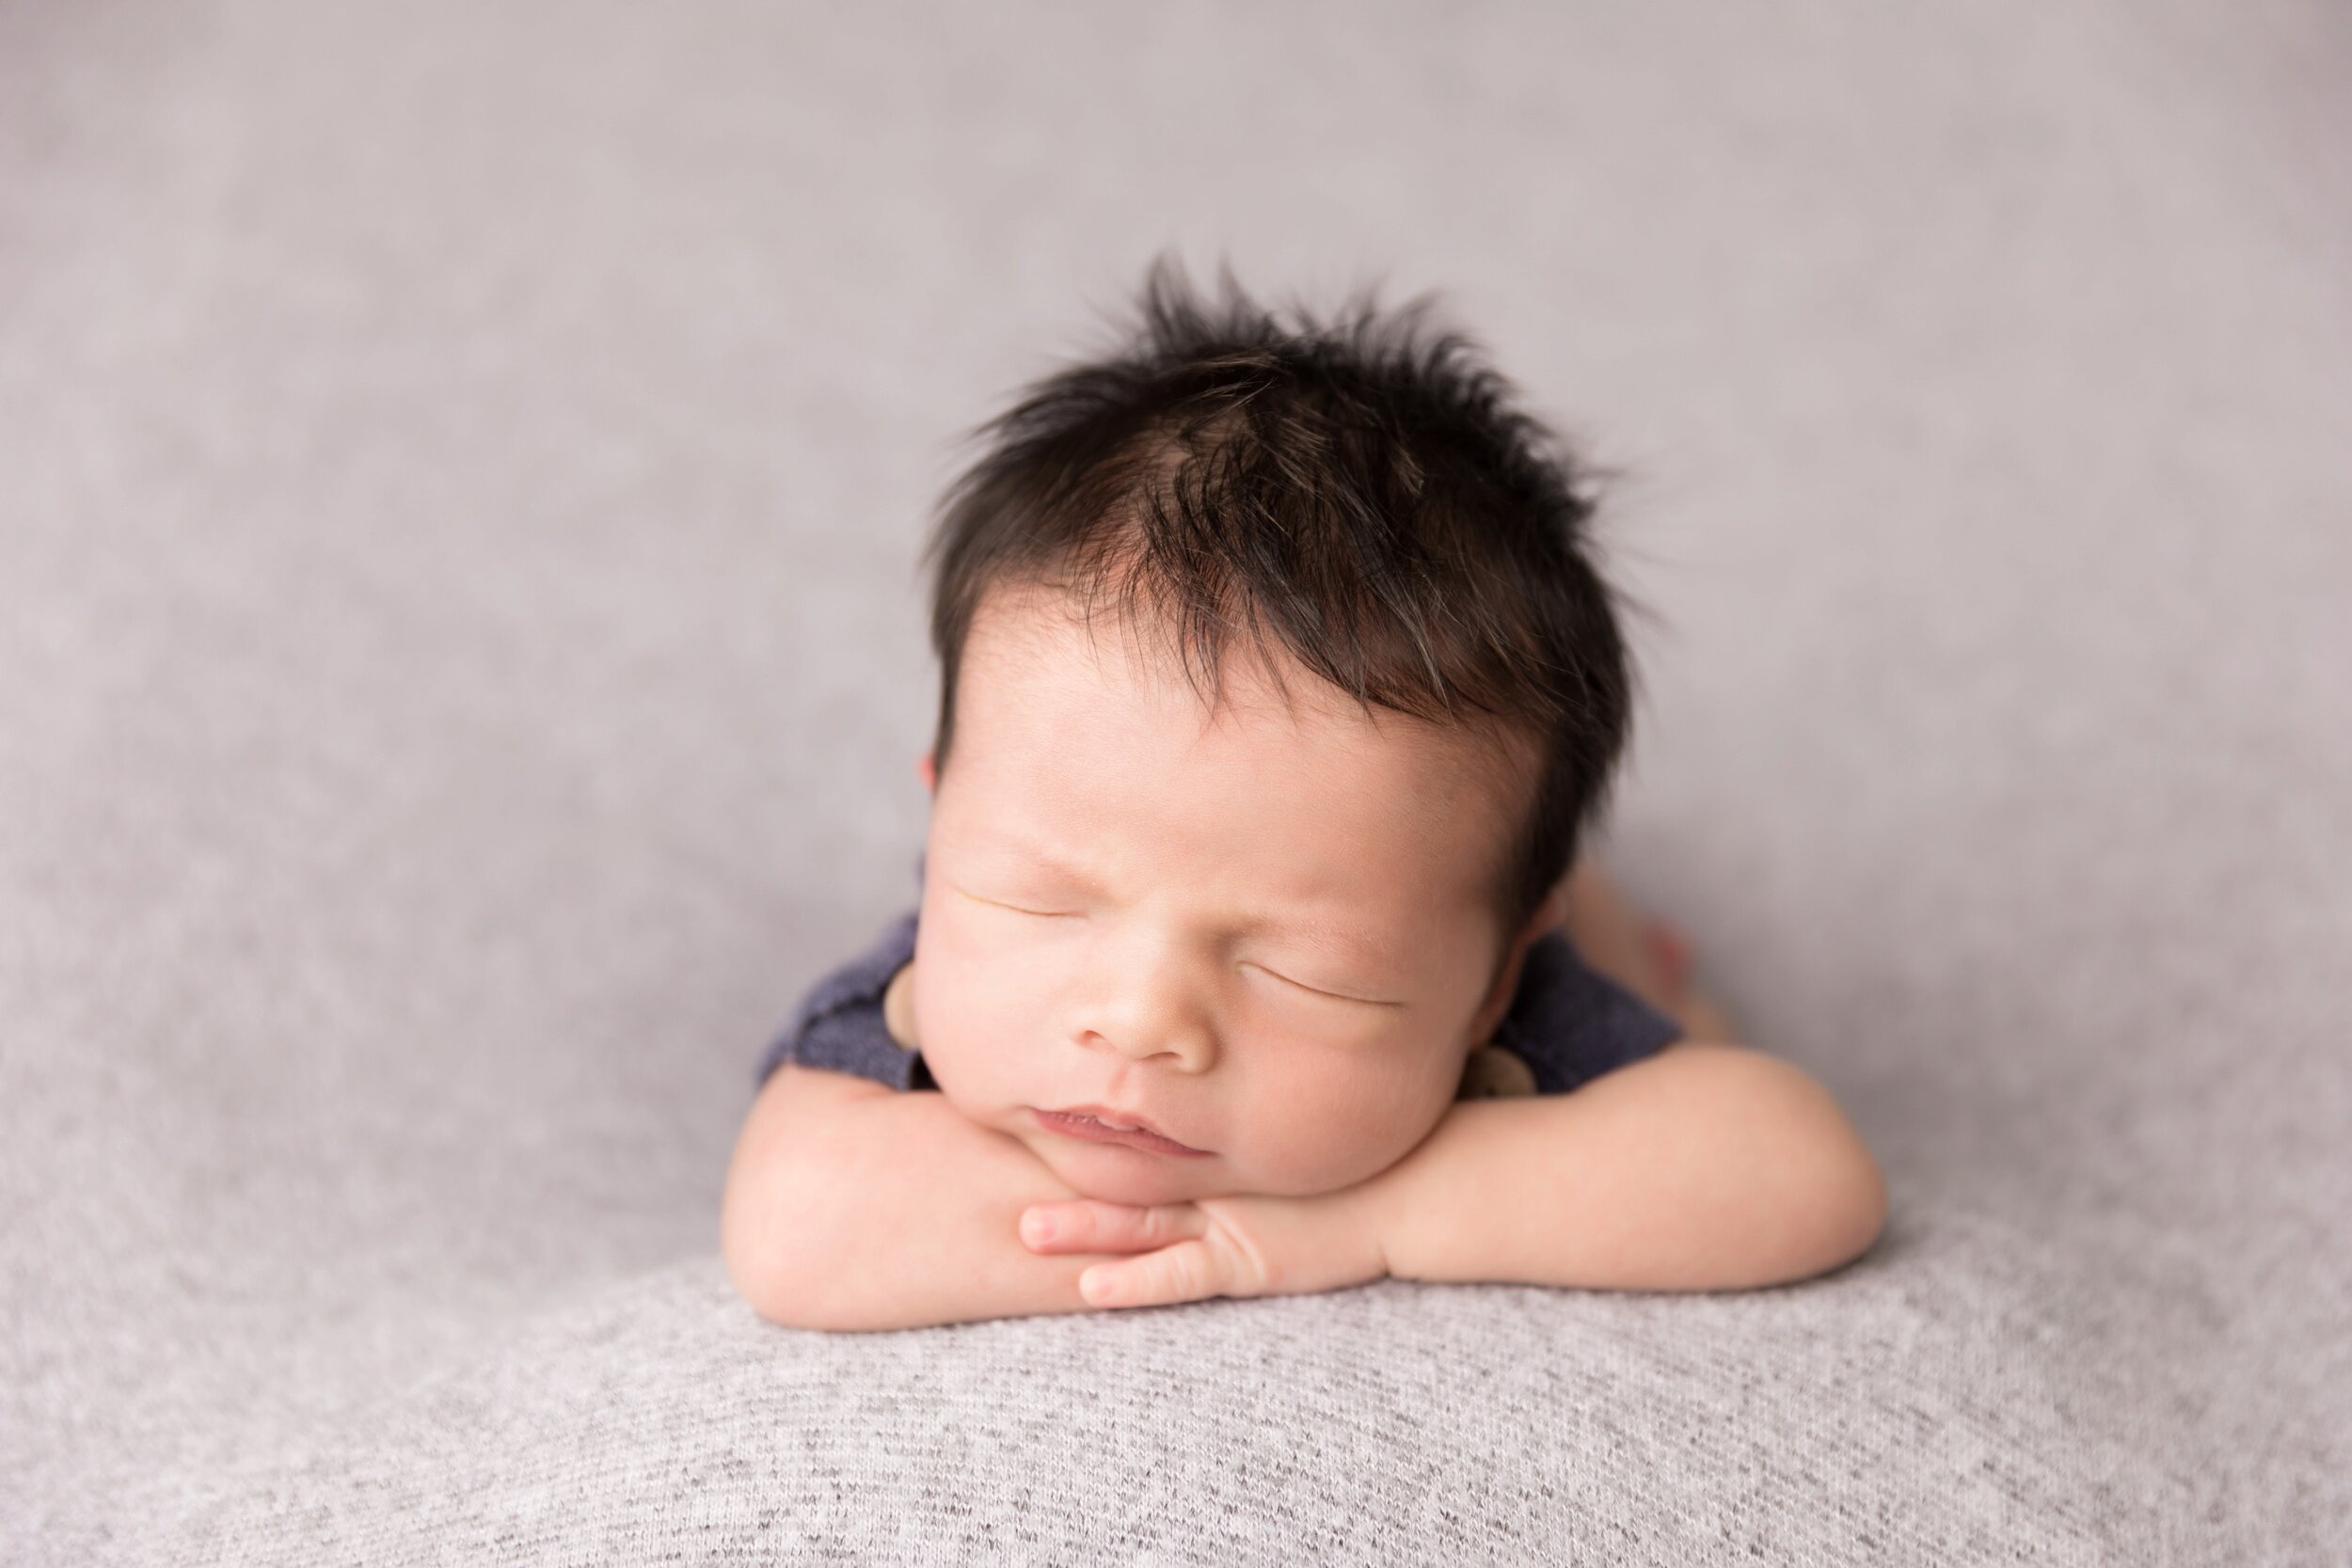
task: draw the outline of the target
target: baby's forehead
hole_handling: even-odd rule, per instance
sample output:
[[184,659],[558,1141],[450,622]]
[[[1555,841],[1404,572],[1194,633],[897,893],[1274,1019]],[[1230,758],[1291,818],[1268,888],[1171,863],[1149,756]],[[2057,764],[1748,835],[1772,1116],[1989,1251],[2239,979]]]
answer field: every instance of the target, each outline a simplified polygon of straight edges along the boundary
[[1451,721],[1399,711],[1342,689],[1267,638],[1234,636],[1213,660],[1178,645],[1166,625],[1139,624],[1126,612],[1090,614],[1067,594],[1034,590],[995,595],[969,644],[977,653],[959,689],[957,729],[996,754],[993,772],[1058,779],[1108,760],[1137,797],[1177,796],[1198,784],[1197,767],[1257,776],[1271,796],[1311,797],[1319,784],[1342,790],[1355,802],[1391,801],[1407,817],[1517,816],[1534,776],[1530,736],[1482,716]]
[[1320,725],[1343,729],[1458,731],[1467,738],[1493,739],[1493,732],[1470,725],[1436,725],[1341,689],[1273,638],[1243,627],[1212,646],[1185,640],[1170,619],[1124,605],[1089,607],[1066,591],[1033,586],[990,591],[967,638],[963,671],[973,682],[1022,687],[1042,682],[1069,685],[1102,683],[1155,696],[1148,714],[1162,729],[1205,729],[1280,719],[1295,726]]

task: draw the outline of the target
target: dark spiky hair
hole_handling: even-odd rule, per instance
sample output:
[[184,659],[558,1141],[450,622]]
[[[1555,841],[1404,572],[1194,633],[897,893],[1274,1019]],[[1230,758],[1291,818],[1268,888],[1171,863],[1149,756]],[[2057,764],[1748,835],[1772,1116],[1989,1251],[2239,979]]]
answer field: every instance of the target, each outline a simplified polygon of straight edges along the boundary
[[1214,702],[1228,644],[1244,636],[1279,683],[1282,654],[1359,703],[1517,739],[1537,759],[1531,796],[1523,760],[1510,763],[1520,817],[1497,866],[1492,896],[1507,942],[1569,868],[1629,738],[1633,674],[1610,591],[1590,557],[1588,479],[1549,430],[1515,405],[1515,392],[1459,331],[1430,331],[1430,295],[1384,314],[1367,293],[1322,324],[1295,306],[1284,317],[1259,308],[1221,268],[1222,301],[1203,303],[1166,255],[1152,264],[1124,345],[1029,385],[1012,406],[972,433],[984,451],[945,494],[924,560],[934,566],[930,633],[943,668],[934,763],[948,767],[961,651],[985,592],[996,584],[1069,589],[1087,610],[1109,596],[1132,624],[1161,627],[1194,688]]

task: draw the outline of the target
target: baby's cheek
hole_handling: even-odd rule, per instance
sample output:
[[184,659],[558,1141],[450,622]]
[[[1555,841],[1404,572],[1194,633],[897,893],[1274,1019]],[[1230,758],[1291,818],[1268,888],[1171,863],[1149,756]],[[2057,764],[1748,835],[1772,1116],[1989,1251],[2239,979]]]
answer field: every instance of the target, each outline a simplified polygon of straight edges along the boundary
[[1345,1187],[1388,1168],[1418,1144],[1444,1112],[1444,1092],[1414,1076],[1382,1070],[1366,1064],[1350,1063],[1307,1078],[1252,1085],[1237,1123],[1247,1131],[1247,1160],[1268,1192],[1304,1196]]
[[961,1103],[1018,1097],[1023,1085],[1024,1042],[1035,1043],[1037,1027],[1015,997],[1007,995],[977,974],[962,981],[951,966],[943,965],[938,975],[918,966],[916,988],[924,1053],[934,1078]]

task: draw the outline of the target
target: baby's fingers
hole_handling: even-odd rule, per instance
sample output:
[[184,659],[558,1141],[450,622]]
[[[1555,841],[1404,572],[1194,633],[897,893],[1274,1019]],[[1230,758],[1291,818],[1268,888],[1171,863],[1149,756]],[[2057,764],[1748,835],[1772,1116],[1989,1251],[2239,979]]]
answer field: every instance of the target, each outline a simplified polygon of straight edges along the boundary
[[1094,1265],[1083,1272],[1079,1279],[1080,1295],[1091,1306],[1099,1307],[1132,1307],[1173,1305],[1210,1298],[1225,1292],[1225,1271],[1217,1250],[1207,1238],[1185,1241],[1134,1259]]
[[1020,1228],[1021,1240],[1033,1251],[1045,1254],[1150,1251],[1204,1232],[1207,1221],[1194,1205],[1185,1203],[1140,1207],[1087,1198],[1029,1206],[1023,1213]]

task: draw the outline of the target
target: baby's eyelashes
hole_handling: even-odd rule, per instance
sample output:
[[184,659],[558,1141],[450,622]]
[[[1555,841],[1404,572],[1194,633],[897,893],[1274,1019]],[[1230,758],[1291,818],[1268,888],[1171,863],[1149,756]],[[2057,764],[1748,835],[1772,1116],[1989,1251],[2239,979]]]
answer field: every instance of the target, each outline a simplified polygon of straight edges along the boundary
[[983,905],[1007,911],[1043,918],[1058,918],[1066,916],[1071,911],[1065,911],[1032,908],[998,899],[986,897],[958,889],[964,896]]
[[1370,998],[1312,986],[1255,963],[1245,963],[1244,967],[1273,978],[1291,990],[1328,1000],[1364,1006],[1391,1007],[1403,1005],[1393,1002],[1374,1000]]

